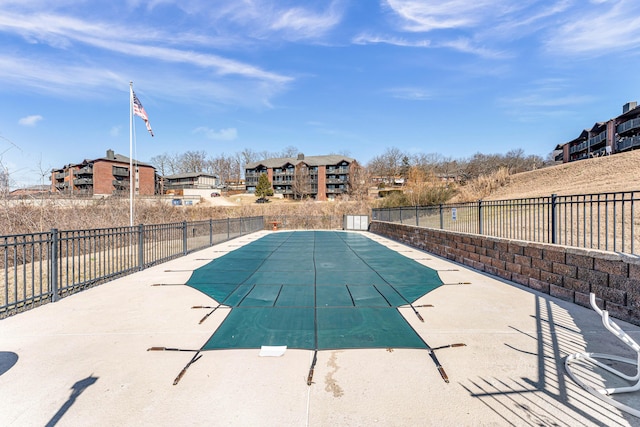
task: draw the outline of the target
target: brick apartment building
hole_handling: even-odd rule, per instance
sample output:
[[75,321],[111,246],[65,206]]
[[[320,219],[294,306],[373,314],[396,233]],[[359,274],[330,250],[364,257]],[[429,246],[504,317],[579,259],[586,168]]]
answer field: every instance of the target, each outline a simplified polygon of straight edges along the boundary
[[[88,195],[129,195],[130,188],[129,158],[119,154],[115,154],[113,150],[107,150],[106,157],[90,160],[86,160],[77,164],[70,164],[58,169],[53,169],[51,176],[51,191],[57,193]],[[153,195],[157,193],[158,181],[154,166],[134,161],[135,195]]]
[[619,153],[640,148],[640,109],[635,102],[629,102],[623,106],[622,114],[605,122],[597,122],[589,129],[582,130],[578,137],[568,142],[555,146],[555,160],[565,163],[588,158]]
[[310,197],[323,201],[348,192],[351,186],[351,181],[354,176],[354,170],[358,164],[354,159],[340,155],[306,156],[300,154],[295,158],[290,157],[284,158],[273,158],[250,163],[245,166],[245,185],[246,191],[251,193],[255,191],[260,175],[266,174],[276,194],[281,194],[286,198]]

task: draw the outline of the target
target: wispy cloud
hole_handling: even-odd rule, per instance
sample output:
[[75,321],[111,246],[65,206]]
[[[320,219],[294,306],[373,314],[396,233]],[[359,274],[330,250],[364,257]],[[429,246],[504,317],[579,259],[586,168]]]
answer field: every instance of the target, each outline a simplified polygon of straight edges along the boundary
[[375,35],[363,33],[353,38],[352,43],[361,45],[372,44],[386,44],[405,47],[429,47],[431,44],[430,40],[409,40],[406,38],[389,36]]
[[395,98],[400,99],[415,101],[424,101],[429,100],[433,98],[433,94],[429,91],[422,88],[414,87],[405,87],[401,88],[397,88],[389,89],[387,92],[391,94],[391,96]]
[[508,11],[512,2],[505,0],[453,0],[444,2],[436,0],[385,0],[387,6],[403,20],[403,30],[415,32],[425,32],[442,29],[473,27],[484,20],[488,16],[496,17]]
[[546,47],[549,51],[560,54],[600,56],[615,52],[625,51],[640,48],[640,2],[633,0],[613,0],[594,2],[595,6],[583,10],[579,10],[556,29],[552,31],[546,42]]
[[33,127],[44,118],[40,115],[30,115],[19,119],[18,123],[23,126]]
[[67,48],[76,43],[80,43],[125,55],[203,67],[212,69],[221,74],[236,74],[244,77],[283,82],[291,80],[291,78],[262,70],[258,67],[212,54],[196,52],[189,48],[185,49],[152,45],[148,42],[163,44],[175,43],[173,36],[155,30],[141,31],[139,27],[133,35],[129,30],[130,26],[124,27],[107,23],[89,22],[65,16],[42,14],[35,15],[18,15],[0,16],[0,28],[6,31],[13,30],[22,36],[35,42],[44,42],[56,48]]
[[193,134],[202,134],[208,139],[222,141],[231,141],[237,139],[238,135],[237,129],[233,128],[228,128],[217,130],[206,127],[199,127],[193,130]]
[[341,21],[342,14],[334,1],[327,10],[322,12],[318,13],[302,8],[293,8],[283,11],[274,17],[273,21],[270,23],[269,28],[273,30],[285,32],[289,38],[297,39],[316,38],[321,36],[334,27]]
[[553,116],[566,115],[583,107],[595,101],[592,95],[575,94],[570,84],[566,79],[558,78],[549,78],[532,82],[528,89],[509,97],[498,98],[497,103],[506,112],[522,121],[533,120]]
[[244,32],[249,36],[259,39],[267,38],[273,40],[280,38],[293,41],[315,39],[322,37],[342,21],[344,13],[343,0],[334,0],[328,4],[324,1],[308,1],[304,6],[288,7],[279,0],[253,0],[241,1],[233,0],[228,2],[224,2],[212,11],[212,18],[226,26],[231,22],[242,27]]

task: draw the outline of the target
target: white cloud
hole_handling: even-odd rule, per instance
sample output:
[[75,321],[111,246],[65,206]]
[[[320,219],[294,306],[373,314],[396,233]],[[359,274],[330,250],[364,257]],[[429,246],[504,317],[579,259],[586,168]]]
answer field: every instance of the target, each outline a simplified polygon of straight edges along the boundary
[[[287,40],[315,39],[323,36],[341,22],[343,15],[342,0],[334,0],[327,6],[326,1],[305,2],[304,6],[292,7],[283,6],[281,0],[255,0],[241,1],[233,0],[223,5],[218,5],[211,13],[222,27],[232,22],[243,27],[243,32],[250,36],[261,40],[266,38],[271,40],[275,37],[279,36]],[[315,9],[313,3],[319,5]]]
[[175,35],[165,34],[155,30],[146,30],[131,34],[129,29],[106,23],[84,21],[70,17],[44,14],[30,15],[0,16],[0,28],[10,32],[14,31],[26,38],[36,41],[42,41],[56,48],[66,48],[77,42],[126,55],[168,62],[186,64],[215,70],[222,75],[234,74],[249,78],[279,82],[292,80],[288,77],[262,70],[258,67],[212,54],[193,51],[192,47],[178,48],[157,46],[149,44],[176,43]]
[[316,13],[303,8],[293,8],[281,12],[275,16],[268,28],[279,31],[285,31],[289,38],[297,39],[312,38],[316,38],[321,36],[340,22],[342,17],[333,3],[326,12]]
[[195,129],[194,128],[193,133],[198,134],[203,134],[207,139],[223,141],[231,141],[237,139],[238,134],[237,129],[233,128],[220,129],[219,131],[206,127],[199,127]]
[[589,95],[571,93],[571,82],[561,78],[547,78],[536,81],[530,83],[530,88],[520,93],[515,93],[510,97],[505,97],[497,99],[497,103],[508,114],[518,118],[518,120],[523,121],[535,120],[546,117],[559,116],[563,116],[574,112],[583,106],[593,103],[595,99]]
[[424,89],[415,87],[405,87],[403,88],[396,88],[388,90],[394,98],[415,101],[424,101],[432,99],[433,95],[428,91]]
[[368,44],[387,44],[396,46],[407,47],[429,47],[432,43],[428,40],[418,40],[414,41],[406,39],[407,38],[388,36],[379,36],[368,34],[363,33],[355,37],[352,41],[355,44],[363,45]]
[[40,115],[30,115],[19,119],[18,123],[23,126],[26,126],[33,127],[40,121],[44,118]]
[[553,30],[546,43],[547,50],[560,54],[601,56],[613,52],[623,51],[640,48],[640,3],[635,0],[616,0],[618,1],[596,2],[597,5],[584,11],[580,10],[568,19],[564,24]]
[[475,27],[487,17],[495,17],[502,14],[511,7],[508,0],[452,0],[448,1],[432,0],[386,0],[387,6],[404,21],[403,27],[406,31],[421,32],[426,32],[439,29],[464,28]]

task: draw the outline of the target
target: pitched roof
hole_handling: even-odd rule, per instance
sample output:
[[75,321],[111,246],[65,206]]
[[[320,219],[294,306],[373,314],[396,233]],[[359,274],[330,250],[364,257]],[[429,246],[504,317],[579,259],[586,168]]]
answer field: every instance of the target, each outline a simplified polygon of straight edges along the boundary
[[[98,158],[93,160],[85,160],[86,163],[94,162],[99,161],[106,161],[111,162],[124,163],[129,164],[130,158],[121,154],[115,153],[112,159],[107,156]],[[133,163],[139,166],[144,166],[153,167],[152,165],[132,159]]]
[[335,165],[343,161],[350,163],[354,162],[356,160],[347,156],[337,155],[323,155],[319,156],[309,156],[289,157],[265,159],[255,162],[248,163],[245,165],[245,169],[255,169],[259,166],[264,166],[268,168],[275,168],[284,166],[288,164],[296,165],[303,163],[312,166],[331,165]]
[[177,174],[172,175],[164,176],[165,179],[172,179],[193,178],[197,178],[202,176],[207,177],[212,177],[216,179],[218,178],[218,176],[214,174],[202,172],[189,172],[185,173]]

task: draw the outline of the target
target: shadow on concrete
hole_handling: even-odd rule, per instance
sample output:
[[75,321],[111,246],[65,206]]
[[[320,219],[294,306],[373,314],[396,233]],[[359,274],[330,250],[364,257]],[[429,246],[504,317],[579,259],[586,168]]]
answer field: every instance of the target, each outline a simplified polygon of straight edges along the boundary
[[52,427],[56,425],[62,418],[69,409],[75,402],[78,397],[90,386],[94,384],[99,378],[92,375],[84,379],[78,381],[71,387],[72,393],[68,399],[56,413],[46,425],[46,427]]
[[570,354],[581,351],[601,352],[605,349],[621,350],[614,337],[598,323],[599,316],[572,316],[570,312],[547,297],[536,295],[536,333],[512,329],[534,340],[537,349],[535,354],[517,348],[505,342],[505,346],[511,350],[531,354],[537,358],[537,378],[521,377],[499,377],[470,379],[461,385],[473,397],[479,399],[486,406],[503,419],[507,425],[527,425],[570,426],[577,425],[640,426],[640,419],[621,411],[591,395],[570,379],[564,368],[564,359]]
[[19,357],[15,352],[0,351],[0,375],[2,375],[12,368],[17,362]]

